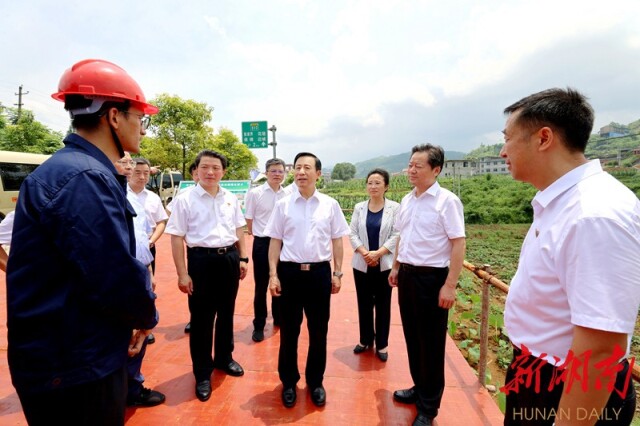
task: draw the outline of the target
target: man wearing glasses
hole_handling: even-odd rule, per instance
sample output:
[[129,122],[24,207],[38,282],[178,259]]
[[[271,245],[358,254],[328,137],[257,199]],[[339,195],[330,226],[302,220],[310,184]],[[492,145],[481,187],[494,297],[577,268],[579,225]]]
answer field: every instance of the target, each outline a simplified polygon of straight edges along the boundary
[[[129,357],[127,365],[128,382],[127,405],[132,406],[150,407],[158,405],[165,401],[165,395],[159,392],[143,386],[145,378],[141,371],[142,364],[146,351],[146,347],[152,334],[144,330],[136,334],[148,335],[145,340],[141,335],[141,342],[136,342],[140,348],[138,353],[132,352],[132,356]],[[156,287],[154,275],[151,265],[153,258],[149,245],[149,236],[152,225],[149,221],[144,208],[137,199],[134,192],[128,191],[127,198],[137,215],[134,219],[134,224],[136,239],[136,258],[147,267],[151,278],[153,291]],[[131,157],[129,153],[125,151],[125,156],[114,163],[116,170],[130,181],[136,163]]]
[[[267,160],[265,165],[267,180],[264,184],[251,190],[247,195],[245,202],[245,216],[247,224],[248,233],[254,236],[252,254],[255,289],[253,305],[254,313],[252,341],[259,342],[264,341],[264,329],[267,317],[267,299],[266,295],[269,282],[269,273],[268,254],[270,238],[263,233],[275,205],[277,201],[290,193],[290,189],[285,189],[282,185],[285,175],[285,164],[283,160],[276,158]],[[271,302],[273,322],[274,327],[278,327],[280,323],[280,305],[278,297],[272,297]]]
[[[129,179],[127,193],[129,198],[135,198],[144,209],[148,223],[152,226],[148,236],[149,242],[149,248],[153,257],[151,264],[152,271],[155,275],[155,268],[156,250],[155,243],[162,235],[165,229],[168,218],[167,214],[158,195],[146,188],[150,175],[151,167],[150,162],[145,158],[139,157],[132,160],[134,169]],[[148,344],[156,343],[153,333],[148,336]]]
[[51,97],[64,103],[71,116],[74,131],[64,139],[65,146],[28,176],[22,185],[16,208],[14,233],[8,263],[7,290],[8,361],[13,385],[17,391],[28,424],[124,424],[127,389],[126,367],[129,349],[139,352],[139,346],[132,344],[132,330],[150,330],[157,324],[155,301],[147,268],[136,257],[132,207],[126,200],[126,179],[117,172],[113,163],[124,156],[124,150],[137,153],[148,122],[146,114],[156,114],[159,108],[147,103],[139,85],[119,66],[103,60],[89,59],[75,64],[61,76],[58,91]]

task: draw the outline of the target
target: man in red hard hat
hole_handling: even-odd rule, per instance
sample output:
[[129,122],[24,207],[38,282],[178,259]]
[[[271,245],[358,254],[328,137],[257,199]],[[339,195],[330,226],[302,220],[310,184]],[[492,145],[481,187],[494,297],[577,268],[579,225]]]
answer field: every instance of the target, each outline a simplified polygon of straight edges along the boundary
[[39,167],[23,183],[16,209],[13,239],[7,270],[7,313],[9,370],[29,424],[68,424],[123,425],[127,390],[126,364],[128,353],[139,351],[145,336],[158,323],[154,296],[146,267],[136,259],[132,207],[126,200],[126,178],[118,174],[113,164],[126,151],[137,153],[151,114],[157,113],[158,109],[147,103],[139,86],[123,69],[108,61],[89,59],[77,63],[64,73],[53,98],[64,102],[71,116],[74,132],[64,139],[65,146]]

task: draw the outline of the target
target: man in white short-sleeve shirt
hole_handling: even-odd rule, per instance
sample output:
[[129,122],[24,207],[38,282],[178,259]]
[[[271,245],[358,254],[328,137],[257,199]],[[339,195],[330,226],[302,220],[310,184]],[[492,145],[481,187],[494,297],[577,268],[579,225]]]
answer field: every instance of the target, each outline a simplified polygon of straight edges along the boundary
[[[127,400],[127,406],[133,406],[150,407],[158,405],[164,402],[166,398],[162,393],[143,386],[145,379],[141,371],[142,364],[145,356],[149,338],[151,334],[150,330],[142,331],[149,334],[139,345],[140,349],[138,353],[130,356],[127,362],[127,377],[128,381]],[[153,259],[149,246],[149,240],[148,236],[151,228],[143,207],[139,202],[132,191],[128,191],[127,199],[136,212],[133,222],[135,231],[136,249],[136,258],[148,268],[151,279],[152,288],[155,292],[155,279],[150,265]],[[129,152],[125,152],[124,157],[113,163],[118,173],[130,179],[136,163],[132,159]]]
[[[524,98],[505,109],[508,116],[504,132],[505,143],[501,153],[515,179],[530,183],[540,190],[533,200],[534,220],[523,244],[517,271],[511,283],[505,309],[505,325],[514,347],[514,361],[507,373],[505,391],[507,398],[505,424],[564,425],[576,421],[581,414],[594,412],[611,421],[602,424],[629,425],[634,414],[635,392],[627,377],[629,366],[626,360],[640,302],[640,263],[635,260],[640,252],[640,203],[634,194],[602,169],[599,160],[586,160],[584,153],[593,125],[594,111],[583,95],[572,89],[549,89]],[[522,373],[532,366],[538,367],[539,388],[524,385]],[[569,380],[575,380],[572,372],[579,370],[578,381],[571,384],[557,379],[569,370]],[[584,424],[595,424],[598,416],[591,416]],[[611,371],[603,371],[604,362]],[[596,383],[605,380],[601,387]]]
[[[190,349],[196,383],[195,392],[198,399],[204,402],[211,397],[211,378],[214,368],[220,369],[232,376],[242,376],[245,370],[231,357],[234,348],[233,335],[233,318],[239,281],[245,277],[248,267],[244,238],[244,227],[246,223],[237,197],[218,184],[226,172],[227,160],[225,156],[215,151],[203,150],[197,156],[195,162],[199,180],[198,185],[183,196],[177,197],[165,232],[171,235],[172,253],[178,276],[178,288],[188,295],[188,303],[191,316]],[[185,244],[187,257],[188,262],[185,262]],[[215,345],[213,340],[215,323]],[[211,357],[214,348],[215,358]]]
[[[151,170],[150,162],[145,158],[140,157],[133,159],[135,164],[132,174],[128,177],[127,196],[131,199],[135,198],[144,209],[148,223],[151,227],[148,235],[149,247],[152,257],[151,267],[153,275],[155,274],[156,242],[161,236],[165,229],[168,216],[163,206],[159,196],[146,188],[146,186],[149,181]],[[155,337],[152,332],[148,337],[148,344],[155,344]]]
[[400,232],[394,264],[389,276],[389,285],[398,287],[398,299],[407,349],[410,371],[415,386],[408,389],[396,390],[393,395],[396,401],[409,404],[416,403],[417,413],[413,425],[431,425],[438,412],[445,384],[444,370],[445,364],[445,350],[449,310],[455,303],[457,282],[462,268],[465,250],[465,238],[464,217],[462,204],[457,196],[439,185],[437,179],[444,163],[444,150],[439,146],[428,144],[413,146],[407,176],[414,189],[403,198],[397,213],[395,227]]
[[[318,191],[315,186],[321,174],[321,162],[314,154],[302,152],[295,157],[294,164],[295,182],[298,189],[277,202],[264,232],[271,238],[269,250],[269,287],[272,295],[281,298],[281,317],[280,344],[278,364],[279,377],[283,385],[282,400],[284,407],[293,407],[297,401],[296,385],[300,378],[297,361],[298,338],[305,313],[309,334],[309,347],[305,375],[312,402],[317,406],[323,406],[327,398],[323,383],[327,352],[327,338],[331,296],[339,292],[341,284],[343,252],[343,236],[349,235],[350,229],[336,200]],[[332,275],[330,262],[333,257],[334,271]]]
[[[277,201],[290,193],[290,190],[283,188],[282,184],[286,174],[284,161],[278,158],[268,159],[265,165],[265,172],[268,180],[263,184],[249,191],[245,200],[245,215],[248,233],[253,236],[252,259],[255,288],[253,304],[254,312],[252,340],[260,343],[264,338],[264,332],[267,316],[267,300],[266,296],[269,280],[269,273],[268,254],[270,239],[264,232],[265,228]],[[280,298],[272,296],[271,303],[273,322],[274,327],[278,327],[280,322]]]

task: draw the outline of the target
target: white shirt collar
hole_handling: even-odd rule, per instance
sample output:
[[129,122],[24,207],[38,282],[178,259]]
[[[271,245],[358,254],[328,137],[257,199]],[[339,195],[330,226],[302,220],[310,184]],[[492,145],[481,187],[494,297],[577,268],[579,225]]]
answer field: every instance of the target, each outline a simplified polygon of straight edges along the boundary
[[583,180],[589,177],[602,172],[603,171],[599,160],[597,159],[588,162],[571,170],[552,183],[552,184],[543,190],[538,192],[532,201],[532,204],[537,203],[543,208],[547,206],[555,199],[563,193]]

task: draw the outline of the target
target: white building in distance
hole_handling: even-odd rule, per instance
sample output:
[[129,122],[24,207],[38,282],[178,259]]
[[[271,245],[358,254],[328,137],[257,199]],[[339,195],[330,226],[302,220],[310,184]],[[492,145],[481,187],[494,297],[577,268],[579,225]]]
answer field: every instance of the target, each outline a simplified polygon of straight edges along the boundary
[[488,174],[510,174],[506,165],[506,160],[500,157],[484,157],[480,159],[446,160],[441,173],[440,177],[465,177]]

